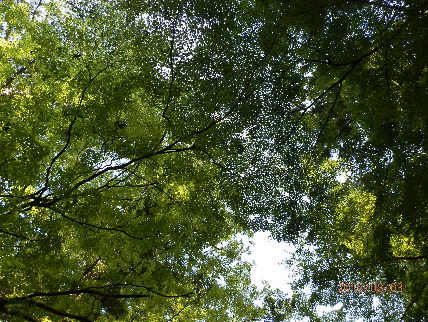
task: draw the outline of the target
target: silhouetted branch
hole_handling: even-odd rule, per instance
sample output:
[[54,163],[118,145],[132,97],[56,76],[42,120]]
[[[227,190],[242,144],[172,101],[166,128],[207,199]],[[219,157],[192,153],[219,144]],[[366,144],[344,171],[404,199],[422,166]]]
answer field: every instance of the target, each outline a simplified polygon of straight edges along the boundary
[[404,317],[406,316],[408,312],[415,303],[417,303],[417,302],[422,294],[423,294],[424,289],[428,286],[428,283],[426,283],[421,289],[419,293],[416,297],[412,299],[408,306],[407,305],[406,309],[400,319],[400,321],[404,321]]
[[145,298],[151,296],[147,294],[119,294],[105,293],[97,290],[100,289],[107,289],[121,287],[129,287],[142,288],[154,294],[167,298],[174,298],[187,297],[194,294],[194,292],[189,292],[184,294],[176,295],[168,295],[160,293],[150,288],[143,285],[131,284],[109,284],[111,285],[97,286],[80,289],[66,291],[52,292],[39,292],[33,293],[24,297],[18,297],[9,299],[6,301],[13,300],[28,300],[35,297],[48,297],[70,295],[89,294],[101,296],[105,297],[118,298]]
[[32,15],[31,20],[33,21],[37,12],[38,9],[41,5],[42,4],[42,0],[40,0],[34,10]]
[[100,230],[113,231],[119,232],[124,234],[129,237],[138,240],[147,240],[147,238],[143,238],[134,236],[130,234],[124,230],[123,229],[106,227],[102,227],[92,224],[79,221],[66,215],[62,213],[59,213],[61,216],[69,220],[82,226],[86,228],[90,227],[95,228]]
[[34,240],[22,235],[8,232],[0,229],[0,233],[2,233],[12,236],[16,238],[20,238],[31,241],[37,241],[35,240]]
[[58,310],[47,305],[36,301],[30,300],[28,302],[33,304],[38,307],[52,313],[56,315],[70,318],[78,321],[87,322],[92,322],[92,320],[87,317],[73,314]]

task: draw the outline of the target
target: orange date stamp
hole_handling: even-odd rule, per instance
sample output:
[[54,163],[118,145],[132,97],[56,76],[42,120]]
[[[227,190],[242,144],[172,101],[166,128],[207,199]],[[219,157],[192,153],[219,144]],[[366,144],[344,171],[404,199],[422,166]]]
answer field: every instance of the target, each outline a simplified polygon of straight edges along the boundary
[[351,292],[362,293],[385,293],[389,291],[393,293],[398,293],[403,292],[403,288],[402,283],[385,283],[387,284],[379,283],[338,283],[339,288],[338,291],[340,293],[347,293]]

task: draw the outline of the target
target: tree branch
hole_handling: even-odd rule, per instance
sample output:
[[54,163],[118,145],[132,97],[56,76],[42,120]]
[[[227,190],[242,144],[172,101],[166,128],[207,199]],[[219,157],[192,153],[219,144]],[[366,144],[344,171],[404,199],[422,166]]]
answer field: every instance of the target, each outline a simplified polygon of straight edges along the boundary
[[34,10],[32,16],[31,21],[34,21],[35,17],[36,14],[38,9],[41,5],[43,0],[40,0]]
[[71,188],[69,192],[77,189],[82,185],[91,181],[97,178],[107,172],[112,171],[124,169],[127,167],[140,161],[158,155],[181,152],[195,149],[194,146],[184,148],[172,149],[181,141],[177,140],[166,147],[156,152],[132,159],[129,161],[120,165],[114,166],[110,166],[105,168],[100,171],[94,173],[87,178],[77,183]]
[[326,95],[336,86],[342,83],[348,76],[358,65],[362,60],[369,56],[378,51],[382,47],[376,47],[368,52],[357,59],[353,61],[353,64],[349,70],[337,81],[332,84],[313,100],[313,102],[305,107],[306,108],[295,109],[289,113],[302,112],[298,119],[293,125],[289,133],[285,139],[286,142],[293,134],[298,125],[303,118],[305,114],[314,104],[322,99]]
[[11,298],[5,301],[20,300],[29,300],[35,297],[48,297],[70,295],[87,294],[91,294],[105,297],[118,298],[145,298],[151,296],[147,294],[118,294],[104,293],[96,289],[106,289],[120,287],[131,287],[142,288],[154,294],[167,298],[176,298],[187,297],[196,293],[190,292],[184,294],[176,295],[167,295],[157,292],[150,288],[143,285],[133,284],[109,284],[111,285],[98,286],[81,289],[65,291],[53,292],[39,292],[33,293],[24,297],[19,297]]
[[43,309],[56,315],[70,318],[78,321],[87,322],[93,322],[92,320],[87,317],[73,314],[58,310],[47,305],[36,301],[30,300],[27,301],[32,304],[33,304],[38,307]]
[[122,229],[116,228],[102,227],[92,224],[79,221],[66,215],[62,213],[59,213],[61,216],[69,220],[82,226],[86,228],[90,227],[95,228],[100,230],[113,231],[119,232],[124,234],[129,237],[138,240],[147,240],[147,238],[137,237],[130,234],[124,230]]
[[[66,143],[59,153],[53,157],[46,171],[44,187],[35,193],[29,196],[33,196],[33,199],[28,205],[28,207],[34,206],[38,206],[47,207],[51,205],[56,202],[56,199],[50,200],[49,202],[44,198],[42,198],[43,193],[48,189],[50,173],[54,164],[58,158],[62,156],[70,145],[71,137],[71,132],[74,124],[77,119],[75,115],[68,128],[67,135],[67,139]],[[27,207],[27,205],[24,205],[24,208]]]
[[0,229],[0,233],[2,233],[12,236],[16,238],[20,238],[31,241],[36,241],[36,240],[28,238],[28,237],[21,235],[13,233],[8,232]]
[[342,83],[339,83],[339,88],[334,101],[327,117],[322,127],[317,136],[317,138],[312,151],[306,164],[304,172],[306,172],[307,167],[309,166],[309,161],[310,163],[311,159],[315,153],[316,148],[326,127],[332,115],[338,99],[340,95],[342,87]]
[[423,293],[424,289],[428,286],[428,283],[426,283],[421,289],[418,295],[414,298],[412,300],[406,308],[406,309],[400,319],[400,321],[404,321],[404,318],[407,314],[413,305],[418,301],[420,297]]

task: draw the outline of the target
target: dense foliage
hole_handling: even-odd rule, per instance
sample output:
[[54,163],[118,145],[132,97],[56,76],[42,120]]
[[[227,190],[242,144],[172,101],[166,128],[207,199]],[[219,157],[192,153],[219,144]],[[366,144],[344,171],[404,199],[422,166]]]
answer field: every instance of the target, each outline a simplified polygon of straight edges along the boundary
[[209,38],[210,25],[204,27],[197,17],[190,19],[184,4],[132,6],[127,3],[38,3],[37,7],[24,2],[4,1],[1,5],[2,28],[1,49],[1,158],[1,285],[0,311],[4,320],[29,321],[73,319],[82,321],[105,320],[141,321],[238,320],[261,317],[265,312],[253,304],[258,295],[249,281],[249,264],[239,260],[244,248],[233,235],[243,230],[226,205],[227,181],[221,178],[222,167],[215,161],[226,147],[233,132],[224,125],[242,89],[238,87],[238,80],[245,84],[250,82],[244,70],[237,80],[219,81],[215,92],[212,87],[212,74],[233,66],[229,60],[213,69],[214,61],[203,58],[205,46],[213,46],[213,55],[220,55],[222,48],[216,48],[218,40]]
[[[302,1],[85,1],[4,1],[0,3],[0,250],[0,319],[7,321],[114,321],[287,321],[292,318],[318,320],[424,320],[428,315],[428,226],[427,145],[428,110],[427,1],[336,0]],[[287,265],[297,268],[292,298],[266,288],[259,293],[249,280],[250,265],[240,259],[245,250],[235,234],[269,230],[277,240],[293,243],[298,249]],[[341,302],[344,307],[321,318],[315,312],[317,306]],[[338,292],[345,283],[357,285],[352,291]],[[358,282],[371,290],[358,293]],[[375,293],[369,283],[376,283]]]

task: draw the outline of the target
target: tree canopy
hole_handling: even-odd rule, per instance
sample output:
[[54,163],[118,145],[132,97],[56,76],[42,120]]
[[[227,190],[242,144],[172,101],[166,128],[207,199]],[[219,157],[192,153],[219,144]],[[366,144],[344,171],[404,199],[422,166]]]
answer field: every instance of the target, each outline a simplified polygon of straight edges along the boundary
[[[318,320],[423,321],[428,317],[428,197],[427,129],[428,125],[428,58],[426,54],[428,1],[337,0],[301,1],[264,0],[232,1],[111,1],[97,0],[41,1],[3,0],[0,4],[0,317],[4,321],[260,321]],[[296,268],[292,298],[266,287],[260,292],[250,281],[251,265],[240,258],[246,251],[236,234],[250,234],[268,230],[276,240],[293,243],[298,250],[286,264]],[[342,308],[319,318],[315,307],[340,303]]]

